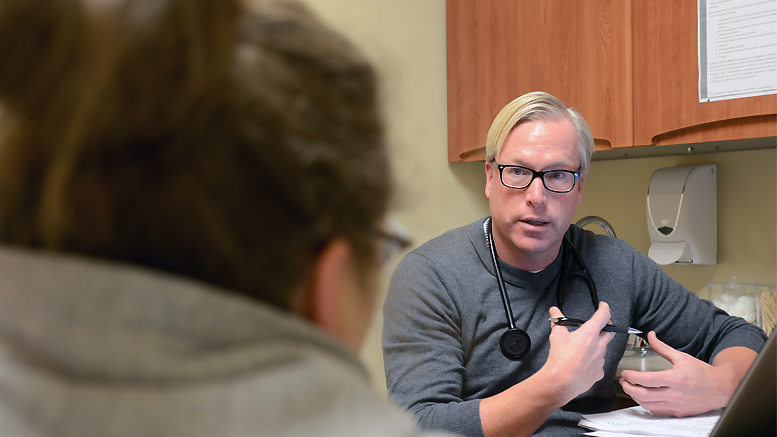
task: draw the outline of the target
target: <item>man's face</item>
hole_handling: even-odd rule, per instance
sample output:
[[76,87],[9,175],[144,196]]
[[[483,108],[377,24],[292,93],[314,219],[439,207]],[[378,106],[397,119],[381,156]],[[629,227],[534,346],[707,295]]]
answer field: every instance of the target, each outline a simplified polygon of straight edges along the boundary
[[[521,189],[508,188],[501,183],[499,170],[494,163],[487,162],[485,167],[487,177],[486,190],[492,219],[494,239],[500,258],[509,264],[522,269],[532,271],[546,268],[557,256],[564,234],[570,225],[577,207],[582,203],[582,191],[585,174],[581,174],[572,191],[565,193],[555,193],[546,189],[540,178],[535,178],[528,187]],[[538,121],[521,124],[509,134],[501,151],[496,158],[496,164],[523,166],[536,171],[555,170],[567,170],[578,171],[581,164],[579,155],[578,140],[574,126],[570,121],[564,119],[557,121]]]

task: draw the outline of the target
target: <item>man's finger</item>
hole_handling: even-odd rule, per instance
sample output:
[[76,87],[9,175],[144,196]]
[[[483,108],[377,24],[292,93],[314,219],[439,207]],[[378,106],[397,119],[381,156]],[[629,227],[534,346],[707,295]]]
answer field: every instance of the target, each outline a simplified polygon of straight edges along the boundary
[[550,317],[553,318],[560,318],[564,317],[563,313],[555,306],[552,306],[549,310]]
[[659,355],[670,362],[674,364],[677,360],[680,352],[658,339],[654,331],[650,331],[648,334],[648,342],[651,348]]
[[597,310],[588,322],[584,324],[583,329],[595,329],[598,333],[610,320],[610,316],[609,305],[605,302],[600,302],[599,307]]
[[668,371],[644,372],[629,370],[623,370],[620,375],[624,381],[632,385],[647,388],[657,388],[668,387],[667,381]]

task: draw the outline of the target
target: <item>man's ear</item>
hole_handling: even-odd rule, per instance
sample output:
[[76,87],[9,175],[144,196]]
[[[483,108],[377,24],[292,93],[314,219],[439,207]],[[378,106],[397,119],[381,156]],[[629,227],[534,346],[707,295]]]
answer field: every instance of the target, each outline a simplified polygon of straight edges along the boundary
[[494,172],[492,170],[494,167],[493,163],[489,161],[488,160],[485,164],[486,181],[485,192],[487,198],[490,198],[490,190]]
[[350,273],[351,247],[343,239],[336,239],[327,244],[320,254],[315,262],[314,269],[307,283],[303,286],[295,306],[295,312],[307,319],[320,328],[330,333],[335,333],[337,328],[337,320],[341,303],[342,282],[345,276]]

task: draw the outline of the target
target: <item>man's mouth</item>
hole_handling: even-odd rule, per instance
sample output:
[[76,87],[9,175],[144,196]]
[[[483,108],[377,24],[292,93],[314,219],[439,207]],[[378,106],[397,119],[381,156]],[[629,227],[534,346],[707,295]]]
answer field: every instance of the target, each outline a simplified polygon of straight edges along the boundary
[[534,219],[525,219],[520,221],[529,224],[533,226],[539,226],[544,225],[548,223],[549,222],[545,221]]

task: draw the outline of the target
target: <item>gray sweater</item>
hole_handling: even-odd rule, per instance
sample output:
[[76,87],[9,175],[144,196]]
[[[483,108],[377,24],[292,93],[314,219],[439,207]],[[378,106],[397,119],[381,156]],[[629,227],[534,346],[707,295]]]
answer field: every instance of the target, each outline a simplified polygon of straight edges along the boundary
[[373,392],[363,367],[349,350],[304,321],[260,303],[196,281],[127,265],[0,247],[0,436],[13,436],[403,436],[418,435],[418,429],[411,418]]
[[[517,327],[528,332],[533,346],[526,357],[513,362],[501,354],[499,338],[507,328],[507,322],[483,228],[483,219],[472,224],[450,231],[412,251],[400,262],[392,278],[384,308],[383,349],[389,397],[409,409],[427,428],[449,430],[472,436],[482,435],[479,413],[479,400],[501,392],[537,372],[548,359],[550,326],[549,307],[556,305],[556,280],[561,264],[560,256],[546,269],[538,273],[525,272],[499,260]],[[595,234],[572,226],[566,235],[579,251],[594,279],[600,300],[609,303],[614,325],[633,326],[645,332],[652,330],[670,346],[709,362],[723,349],[733,346],[744,346],[759,352],[766,338],[762,330],[740,318],[730,317],[708,301],[702,300],[669,277],[658,265],[623,241]],[[608,346],[603,379],[565,406],[554,412],[536,434],[544,436],[578,435],[584,429],[577,427],[581,414],[606,411],[612,408],[615,398],[614,376],[628,340],[627,334],[617,334]],[[588,289],[580,279],[572,279],[566,290],[563,309],[565,316],[587,320],[595,311]]]

